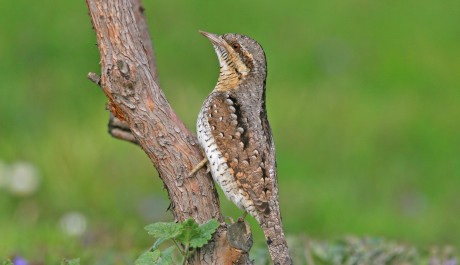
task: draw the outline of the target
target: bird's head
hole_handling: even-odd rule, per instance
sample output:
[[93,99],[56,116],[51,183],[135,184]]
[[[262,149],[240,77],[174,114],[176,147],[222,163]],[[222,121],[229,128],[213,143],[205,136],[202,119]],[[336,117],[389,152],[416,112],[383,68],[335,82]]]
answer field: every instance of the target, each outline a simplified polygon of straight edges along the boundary
[[266,60],[264,51],[258,42],[244,35],[231,33],[220,35],[201,31],[199,32],[209,39],[213,45],[219,60],[220,66],[220,76],[216,88],[218,90],[228,90],[236,87],[243,82],[248,80],[264,82],[266,77]]

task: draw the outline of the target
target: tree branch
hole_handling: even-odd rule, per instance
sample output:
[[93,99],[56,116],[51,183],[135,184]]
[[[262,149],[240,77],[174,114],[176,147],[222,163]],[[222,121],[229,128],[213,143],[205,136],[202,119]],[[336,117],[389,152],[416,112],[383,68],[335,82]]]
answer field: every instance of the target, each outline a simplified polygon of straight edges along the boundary
[[150,35],[147,22],[145,15],[145,9],[142,5],[141,0],[132,0],[131,2],[133,6],[133,11],[137,25],[139,30],[142,43],[146,53],[152,75],[153,80],[158,84],[159,84],[158,74],[153,45]]
[[[113,137],[122,140],[130,142],[137,145],[139,144],[132,133],[127,123],[118,119],[110,112],[109,120],[108,125],[108,133]],[[89,80],[98,85],[100,89],[101,87],[101,77],[95,73],[94,72],[90,72],[87,76]]]
[[[181,221],[191,217],[201,223],[213,218],[223,221],[218,198],[212,179],[203,170],[199,170],[192,178],[187,175],[203,158],[195,138],[173,111],[158,84],[154,54],[140,0],[119,0],[115,1],[97,0],[86,0],[96,35],[101,57],[101,76],[100,81],[91,74],[90,79],[101,86],[108,100],[108,107],[114,117],[112,123],[128,125],[117,127],[119,138],[137,143],[150,158],[166,188],[171,201],[171,210],[176,220]],[[188,261],[192,264],[251,264],[247,253],[248,249],[238,249],[227,240],[227,228],[224,224],[214,236],[214,240],[200,250]],[[250,237],[250,232],[246,229],[243,233]]]
[[[158,84],[159,84],[155,55],[153,47],[153,43],[150,36],[148,28],[147,21],[145,15],[145,9],[142,5],[141,0],[132,0],[132,9],[135,19],[137,26],[139,30],[141,42],[146,54],[153,80]],[[108,125],[108,131],[111,136],[115,138],[133,143],[138,144],[127,123],[118,119],[111,112],[110,114]],[[101,78],[95,73],[89,73],[88,76],[89,79],[99,86],[102,84],[100,84]]]

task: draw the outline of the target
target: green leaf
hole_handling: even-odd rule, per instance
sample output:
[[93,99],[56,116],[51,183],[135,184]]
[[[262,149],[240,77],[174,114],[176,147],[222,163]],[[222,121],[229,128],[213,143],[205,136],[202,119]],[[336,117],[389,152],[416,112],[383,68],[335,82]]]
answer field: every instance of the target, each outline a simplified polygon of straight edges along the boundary
[[182,233],[177,236],[176,240],[184,244],[184,245],[188,245],[190,243],[191,239],[199,235],[200,232],[198,223],[192,218],[190,218],[181,223],[182,227]]
[[154,251],[149,251],[145,252],[140,256],[138,258],[135,262],[135,265],[156,265],[159,259],[161,254],[160,250],[156,250]]
[[173,260],[173,253],[176,249],[175,246],[172,246],[168,248],[161,252],[161,256],[158,262],[156,263],[159,265],[171,265],[175,264]]
[[61,265],[80,265],[80,259],[78,258],[74,259],[69,259],[71,260],[65,259],[64,258],[61,262]]
[[145,227],[148,233],[149,234],[158,239],[154,246],[155,247],[157,248],[159,244],[166,240],[177,237],[179,235],[183,232],[182,224],[178,224],[173,222],[168,223],[164,222],[160,222],[152,224],[151,224]]
[[11,260],[4,260],[2,263],[2,265],[14,265]]
[[[205,245],[212,237],[212,235],[220,225],[218,221],[213,218],[204,224],[200,225],[192,218],[190,218],[181,223],[168,223],[162,222],[151,224],[145,227],[148,233],[158,239],[157,240],[152,247],[153,250],[157,250],[160,244],[169,239],[175,239],[176,241],[192,248],[199,248]],[[173,264],[172,251],[168,252],[162,252],[161,257],[157,259],[158,264]],[[140,262],[144,260],[144,259],[151,260],[149,252],[145,252],[138,260]],[[154,264],[152,263],[139,263],[142,264]]]
[[160,238],[156,240],[152,247],[153,251],[154,250],[158,249],[159,245],[160,245],[165,241],[169,239],[170,238]]
[[221,224],[217,220],[213,219],[209,220],[208,222],[201,225],[198,225],[194,219],[190,218],[182,223],[183,227],[183,231],[176,239],[180,242],[193,248],[199,248],[206,244],[211,238],[213,234],[219,226]]
[[212,237],[212,236],[220,225],[220,224],[217,220],[213,219],[212,219],[207,222],[199,226],[199,233],[195,235],[194,236],[190,241],[190,247],[195,248],[200,248],[207,244],[208,242]]

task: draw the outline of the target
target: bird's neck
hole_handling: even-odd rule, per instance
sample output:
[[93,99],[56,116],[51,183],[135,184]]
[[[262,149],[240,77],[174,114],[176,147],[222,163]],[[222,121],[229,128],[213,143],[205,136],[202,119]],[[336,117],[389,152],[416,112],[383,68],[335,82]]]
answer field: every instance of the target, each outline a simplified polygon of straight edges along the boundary
[[221,92],[234,92],[240,94],[246,95],[251,97],[263,99],[265,87],[265,83],[266,75],[257,71],[253,71],[246,73],[240,73],[234,69],[225,68],[221,68],[218,80],[214,90]]
[[242,81],[243,77],[244,78],[242,74],[233,69],[223,68],[220,69],[219,77],[217,83],[215,87],[215,90],[225,92],[237,88]]

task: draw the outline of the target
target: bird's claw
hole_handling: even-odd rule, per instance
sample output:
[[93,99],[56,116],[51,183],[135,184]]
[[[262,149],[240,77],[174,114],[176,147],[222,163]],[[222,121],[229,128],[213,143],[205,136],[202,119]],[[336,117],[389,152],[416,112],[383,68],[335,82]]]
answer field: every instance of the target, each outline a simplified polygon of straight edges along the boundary
[[224,218],[229,220],[230,224],[234,224],[235,222],[233,218],[229,216],[225,216]]
[[247,217],[247,212],[244,212],[242,216],[238,218],[238,222],[244,222],[246,215]]
[[[205,166],[208,161],[208,160],[206,157],[196,165],[191,171],[188,176],[189,177],[191,177],[199,170],[204,166]],[[209,168],[208,166],[207,169],[206,173],[208,173],[210,169]]]

